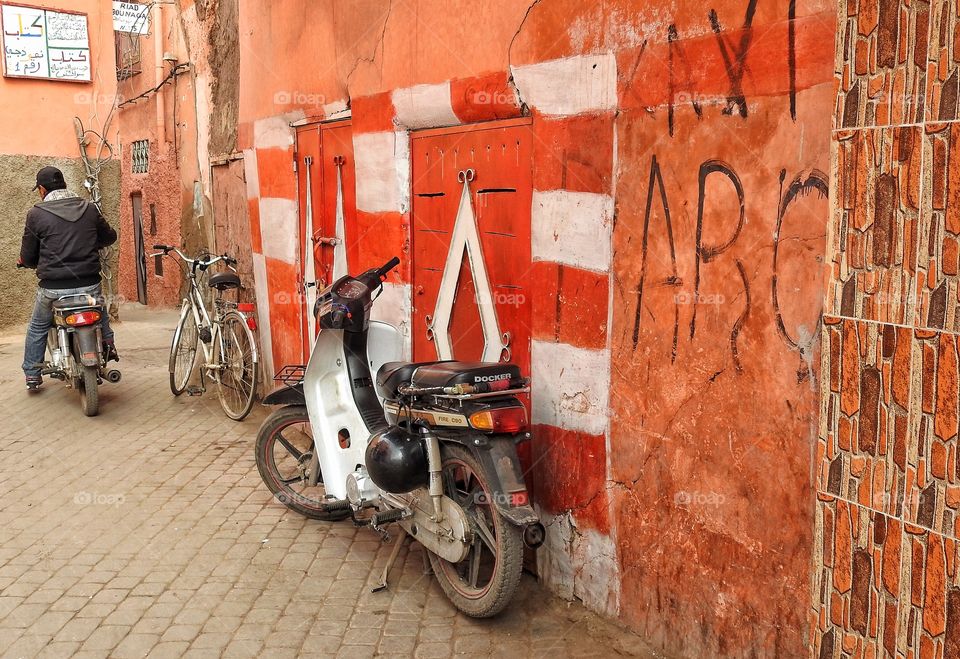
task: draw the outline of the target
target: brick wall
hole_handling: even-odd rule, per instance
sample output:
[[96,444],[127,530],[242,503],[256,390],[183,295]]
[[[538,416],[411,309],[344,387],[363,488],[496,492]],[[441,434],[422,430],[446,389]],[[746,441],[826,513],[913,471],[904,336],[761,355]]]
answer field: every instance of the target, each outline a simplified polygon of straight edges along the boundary
[[908,2],[840,2],[837,47],[838,96],[833,141],[833,198],[828,251],[831,275],[827,290],[822,345],[821,413],[817,463],[817,501],[813,583],[812,654],[823,659],[842,656],[959,657],[960,653],[960,464],[958,457],[958,365],[957,282],[960,152],[956,149],[958,64],[956,1]]

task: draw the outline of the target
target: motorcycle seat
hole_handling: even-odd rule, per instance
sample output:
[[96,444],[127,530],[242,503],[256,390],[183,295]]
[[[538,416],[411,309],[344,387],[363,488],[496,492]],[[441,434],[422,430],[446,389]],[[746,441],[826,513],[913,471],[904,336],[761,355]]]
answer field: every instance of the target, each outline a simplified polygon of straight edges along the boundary
[[222,291],[229,289],[237,288],[241,288],[241,281],[238,275],[232,272],[220,272],[210,276],[208,284],[212,288]]
[[385,363],[378,371],[376,381],[377,392],[383,399],[392,400],[396,398],[399,387],[409,383],[415,372],[419,367],[436,362],[408,362],[398,361]]
[[72,295],[64,296],[56,300],[52,304],[52,309],[56,311],[62,311],[82,308],[99,307],[100,304],[96,297],[84,294]]
[[449,387],[461,384],[470,385],[522,379],[520,369],[515,363],[446,361],[419,365],[412,375],[411,382],[413,386],[425,388],[440,387]]

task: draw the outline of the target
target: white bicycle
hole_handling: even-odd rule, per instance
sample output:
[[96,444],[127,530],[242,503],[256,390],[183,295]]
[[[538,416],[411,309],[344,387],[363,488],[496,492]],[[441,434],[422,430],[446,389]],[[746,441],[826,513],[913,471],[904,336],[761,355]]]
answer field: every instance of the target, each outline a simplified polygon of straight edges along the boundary
[[[176,397],[187,391],[192,395],[205,393],[205,376],[211,377],[217,384],[221,406],[228,417],[237,421],[243,420],[251,410],[256,396],[258,373],[258,354],[254,331],[256,327],[253,304],[244,304],[224,299],[222,294],[227,290],[241,288],[241,282],[235,271],[236,260],[226,255],[214,256],[206,254],[195,259],[187,256],[177,247],[157,243],[153,248],[161,251],[150,256],[168,256],[173,252],[185,263],[189,285],[171,347],[169,362],[170,389]],[[209,314],[200,283],[206,278],[207,286],[218,291],[213,301],[214,314]],[[199,354],[203,354],[200,369],[200,387],[188,388]],[[207,276],[207,269],[221,261],[230,269]]]

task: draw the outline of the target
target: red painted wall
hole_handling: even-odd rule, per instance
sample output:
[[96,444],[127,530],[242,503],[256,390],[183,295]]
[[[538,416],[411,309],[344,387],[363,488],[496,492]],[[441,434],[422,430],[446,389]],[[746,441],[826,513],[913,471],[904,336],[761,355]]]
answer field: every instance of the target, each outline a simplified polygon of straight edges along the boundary
[[277,148],[292,158],[294,122],[337,117],[349,106],[357,161],[357,223],[368,228],[359,243],[360,269],[399,253],[406,263],[393,280],[398,315],[409,309],[410,203],[409,130],[529,115],[533,131],[531,353],[537,433],[532,449],[536,495],[551,537],[538,559],[542,578],[557,591],[622,620],[668,653],[686,656],[801,656],[812,642],[809,622],[815,522],[814,449],[816,444],[823,267],[828,216],[835,7],[822,0],[679,2],[619,0],[598,4],[567,0],[530,4],[523,2],[320,3],[290,0],[268,3],[241,0],[241,143],[247,154],[255,257],[262,259],[261,310],[272,322],[274,359],[300,343],[274,304],[277,294],[296,294],[296,263],[273,259],[285,249],[279,237],[296,225],[296,178],[285,157],[268,166]]

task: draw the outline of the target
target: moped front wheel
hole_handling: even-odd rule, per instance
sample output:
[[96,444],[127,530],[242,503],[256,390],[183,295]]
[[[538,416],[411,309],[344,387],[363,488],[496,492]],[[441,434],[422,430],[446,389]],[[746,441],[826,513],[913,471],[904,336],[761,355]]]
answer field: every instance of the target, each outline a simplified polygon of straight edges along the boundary
[[310,486],[309,473],[314,456],[315,446],[306,406],[287,406],[274,411],[260,427],[256,443],[256,461],[262,480],[280,503],[306,517],[326,521],[337,521],[350,516],[349,508],[330,511],[331,504],[337,501],[327,498],[321,472],[316,486]]
[[458,563],[451,563],[431,553],[429,557],[433,571],[443,591],[456,608],[471,617],[491,617],[503,610],[510,602],[520,581],[522,567],[523,547],[521,530],[504,519],[494,504],[494,494],[489,485],[482,466],[470,451],[460,445],[446,444],[441,447],[443,485],[445,494],[456,502],[464,510],[473,528],[473,540],[466,558]]

